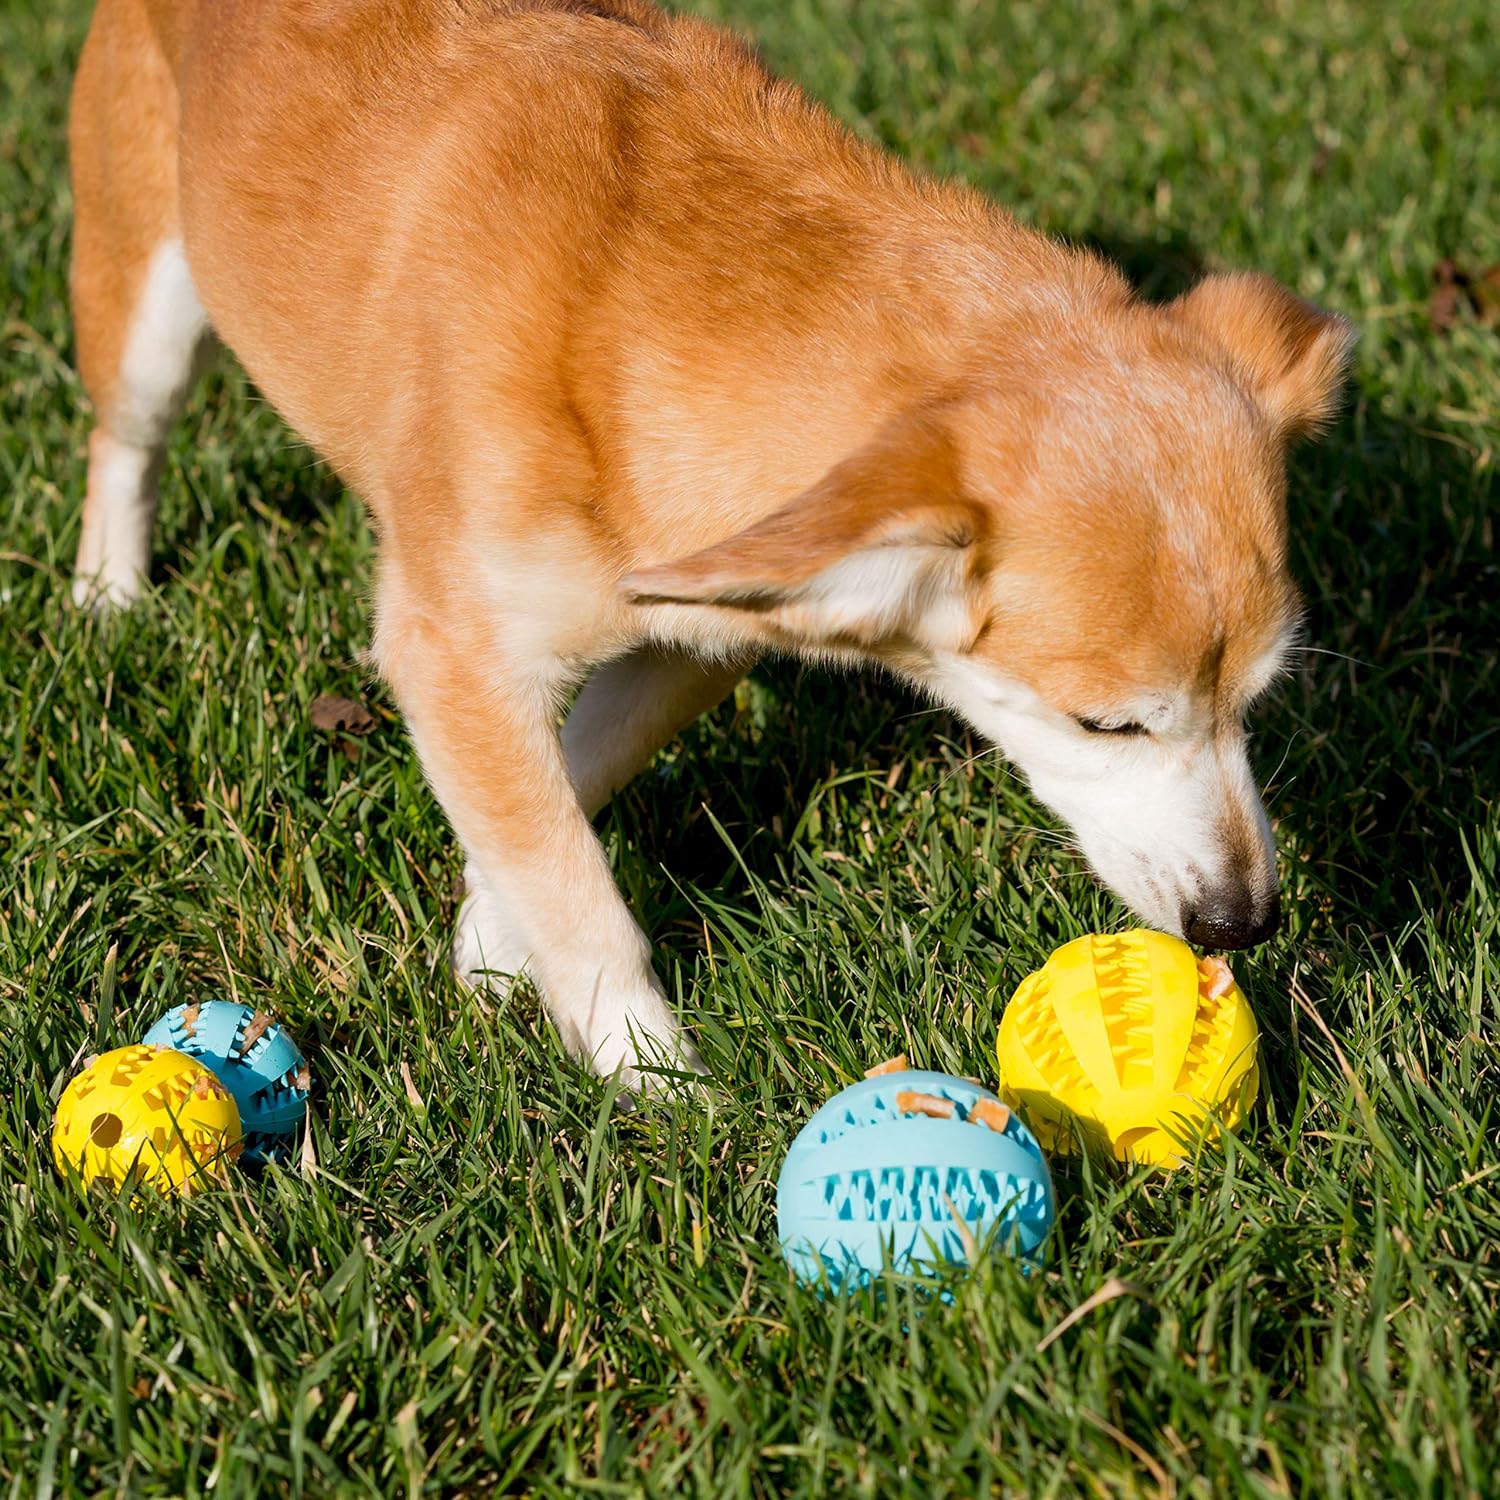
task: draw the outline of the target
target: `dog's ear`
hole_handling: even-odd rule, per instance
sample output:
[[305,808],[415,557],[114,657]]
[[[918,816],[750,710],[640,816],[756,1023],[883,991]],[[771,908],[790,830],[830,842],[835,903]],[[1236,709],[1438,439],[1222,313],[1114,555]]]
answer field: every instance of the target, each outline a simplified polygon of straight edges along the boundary
[[1245,375],[1258,402],[1288,438],[1316,431],[1332,417],[1357,334],[1347,321],[1299,299],[1270,277],[1256,272],[1211,275],[1168,306],[1168,313],[1200,330],[1228,352]]
[[987,535],[987,511],[961,494],[957,443],[938,417],[923,413],[894,419],[871,441],[790,502],[742,532],[684,559],[632,573],[622,583],[632,602],[720,607],[760,615],[776,632],[815,645],[868,647],[899,641],[937,649],[962,649],[979,629],[974,588]]

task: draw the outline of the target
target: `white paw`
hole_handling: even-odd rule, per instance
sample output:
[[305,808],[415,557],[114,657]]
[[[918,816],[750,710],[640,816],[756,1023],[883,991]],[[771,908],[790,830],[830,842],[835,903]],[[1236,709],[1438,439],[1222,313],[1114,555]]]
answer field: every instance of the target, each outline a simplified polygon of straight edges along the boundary
[[72,603],[79,609],[88,609],[100,614],[129,607],[140,597],[145,582],[138,572],[133,572],[114,578],[108,574],[76,575],[71,586]]
[[470,861],[465,868],[466,897],[460,909],[452,952],[452,968],[459,981],[473,989],[488,989],[502,995],[525,969],[531,955],[531,945],[501,898]]
[[653,971],[645,938],[622,911],[618,922],[605,917],[591,928],[583,919],[549,964],[538,957],[509,905],[471,861],[465,867],[466,896],[461,906],[452,951],[454,975],[468,987],[504,997],[514,979],[526,971],[534,978],[565,1047],[602,1077],[620,1076],[623,1097],[670,1088],[678,1081],[671,1074],[706,1074],[702,1059],[673,1015]]
[[653,975],[643,982],[612,988],[608,995],[589,1008],[575,1048],[599,1076],[607,1078],[618,1072],[624,1089],[631,1093],[653,1093],[671,1089],[679,1081],[667,1075],[686,1072],[703,1076],[708,1071],[690,1039],[671,1012]]

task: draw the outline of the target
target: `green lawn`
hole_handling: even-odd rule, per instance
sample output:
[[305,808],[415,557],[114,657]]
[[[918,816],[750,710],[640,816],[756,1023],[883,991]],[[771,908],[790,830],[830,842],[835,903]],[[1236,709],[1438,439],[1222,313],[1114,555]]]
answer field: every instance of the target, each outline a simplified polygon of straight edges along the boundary
[[[1294,567],[1309,599],[1311,652],[1260,715],[1256,751],[1278,825],[1289,916],[1278,939],[1237,965],[1265,1029],[1263,1104],[1224,1157],[1174,1176],[1056,1161],[1061,1216],[1043,1275],[996,1263],[934,1302],[913,1285],[827,1303],[791,1284],[775,1249],[773,1184],[785,1146],[815,1103],[888,1053],[989,1080],[1002,1001],[1056,943],[1127,919],[1076,864],[1018,785],[959,726],[884,685],[772,666],[681,740],[603,821],[617,869],[722,1090],[717,1100],[659,1100],[626,1117],[560,1050],[532,997],[492,1011],[457,990],[444,965],[459,863],[389,699],[362,674],[371,542],[356,501],[287,434],[226,359],[194,400],[168,464],[153,596],[126,619],[89,620],[66,604],[88,430],[63,293],[69,225],[62,124],[86,6],[6,0],[0,11],[0,1004],[0,1477],[9,1495],[504,1492],[556,1495],[1405,1495],[1494,1493],[1500,1462],[1500,889],[1500,578],[1494,551],[1500,333],[1466,314],[1440,334],[1426,315],[1433,264],[1500,262],[1500,55],[1491,0],[1190,5],[1181,0],[707,0],[855,125],[936,171],[966,174],[1040,226],[1103,246],[1154,295],[1175,292],[1203,266],[1258,266],[1352,317],[1363,332],[1351,402],[1332,435],[1294,463]],[[177,999],[215,994],[276,1006],[306,1045],[314,1067],[316,1175],[277,1171],[180,1208],[79,1200],[53,1172],[47,1144],[52,1107],[81,1053],[130,1041]],[[322,692],[367,693],[381,724],[349,753],[307,720]],[[1129,1288],[1047,1338],[1112,1277]]]

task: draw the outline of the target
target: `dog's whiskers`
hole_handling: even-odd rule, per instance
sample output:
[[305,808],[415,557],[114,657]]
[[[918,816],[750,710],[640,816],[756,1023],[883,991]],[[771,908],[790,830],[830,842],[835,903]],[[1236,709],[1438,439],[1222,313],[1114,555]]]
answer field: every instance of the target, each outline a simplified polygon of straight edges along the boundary
[[1286,763],[1291,751],[1300,735],[1301,731],[1297,731],[1289,738],[1280,760],[1275,770],[1267,779],[1265,785],[1265,795],[1268,800],[1275,789],[1276,778],[1280,774]]
[[1340,659],[1365,668],[1373,670],[1373,664],[1360,658],[1327,648],[1302,645],[1293,645],[1287,648],[1287,654],[1318,654]]
[[1030,835],[1060,851],[1080,859],[1086,858],[1083,851],[1074,839],[1052,830],[1030,825],[1013,825],[1008,831],[1018,835]]

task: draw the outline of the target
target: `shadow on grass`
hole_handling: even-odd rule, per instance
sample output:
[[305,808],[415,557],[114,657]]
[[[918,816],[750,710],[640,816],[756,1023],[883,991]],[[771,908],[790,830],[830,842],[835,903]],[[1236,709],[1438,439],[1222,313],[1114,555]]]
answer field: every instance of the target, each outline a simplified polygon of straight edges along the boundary
[[1174,231],[1150,240],[1102,226],[1082,236],[1079,243],[1118,266],[1141,297],[1152,302],[1166,301],[1183,293],[1199,280],[1208,268],[1203,255],[1182,235]]

